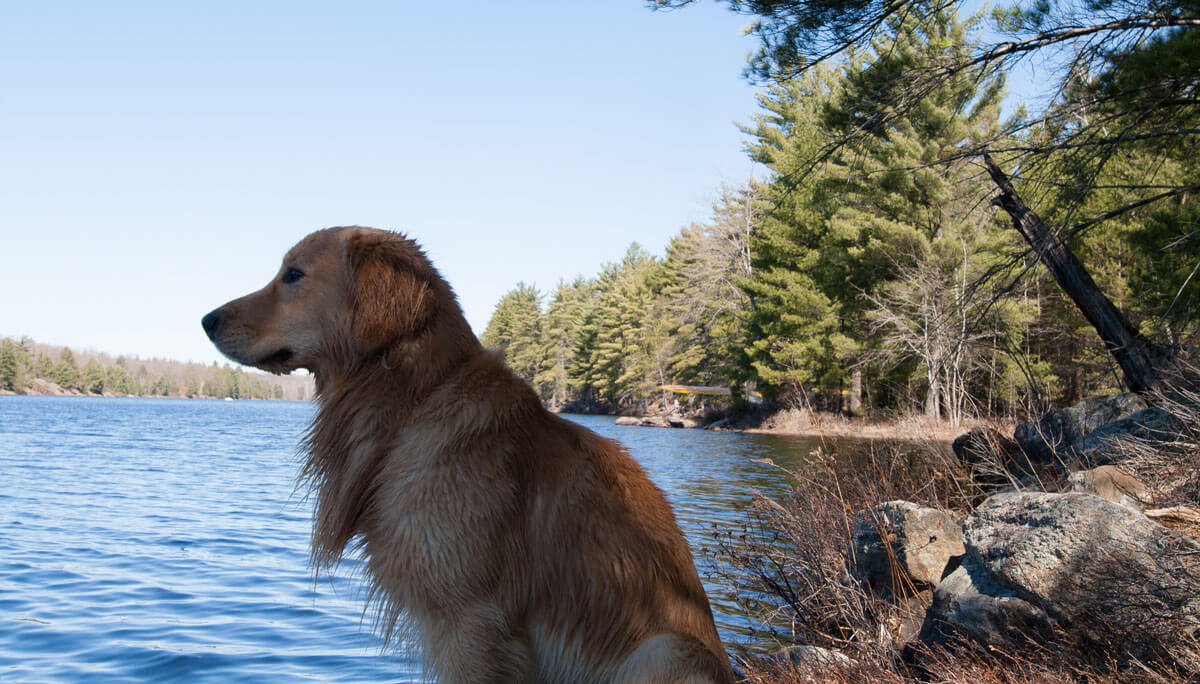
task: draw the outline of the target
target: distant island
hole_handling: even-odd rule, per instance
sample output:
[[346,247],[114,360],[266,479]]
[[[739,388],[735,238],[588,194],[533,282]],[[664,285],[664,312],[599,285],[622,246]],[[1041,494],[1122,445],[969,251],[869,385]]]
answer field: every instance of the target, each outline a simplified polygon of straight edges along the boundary
[[74,351],[69,347],[40,344],[28,338],[0,338],[0,394],[124,396],[237,399],[309,400],[314,389],[312,376],[289,375],[276,376],[215,363],[209,365],[155,358],[151,359],[89,351]]

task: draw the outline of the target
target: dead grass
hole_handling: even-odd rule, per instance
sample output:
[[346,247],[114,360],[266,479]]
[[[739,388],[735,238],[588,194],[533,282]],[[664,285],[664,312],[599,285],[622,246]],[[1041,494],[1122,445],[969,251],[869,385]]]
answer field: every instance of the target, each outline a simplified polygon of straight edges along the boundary
[[[975,684],[1022,682],[1188,682],[1186,676],[1131,660],[1127,655],[1111,656],[1094,642],[1085,645],[1064,633],[1052,643],[1030,643],[1012,654],[962,643],[953,648],[905,647],[902,626],[923,615],[924,603],[911,583],[895,602],[876,597],[850,573],[850,538],[857,512],[896,498],[946,510],[962,517],[982,498],[980,489],[945,447],[920,448],[919,443],[863,442],[848,451],[818,450],[814,461],[794,476],[796,483],[789,495],[778,500],[756,499],[749,513],[750,524],[739,530],[714,530],[710,554],[717,581],[734,590],[739,604],[754,626],[756,644],[736,652],[747,682],[968,682]],[[1181,461],[1179,455],[1194,452],[1177,452],[1170,463],[1145,460],[1146,468],[1165,468],[1175,500],[1194,502],[1200,467],[1200,457]],[[762,656],[764,642],[774,649],[796,644],[819,646],[851,658],[846,664],[792,662]]]
[[741,429],[747,433],[788,435],[821,438],[852,438],[918,441],[935,441],[948,442],[984,421],[964,421],[959,427],[940,421],[932,421],[921,415],[910,415],[898,417],[869,416],[863,417],[851,417],[836,413],[816,412],[798,408],[791,408],[769,414],[756,422]]

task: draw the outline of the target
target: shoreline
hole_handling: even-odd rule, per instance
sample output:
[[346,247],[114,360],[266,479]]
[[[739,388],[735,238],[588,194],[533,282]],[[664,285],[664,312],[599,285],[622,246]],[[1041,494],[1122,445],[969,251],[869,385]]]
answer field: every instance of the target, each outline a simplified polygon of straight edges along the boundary
[[166,399],[206,400],[223,401],[227,399],[231,401],[301,402],[310,403],[311,399],[291,399],[257,398],[244,397],[240,398],[208,396],[160,395],[138,394],[114,394],[110,393],[94,394],[64,390],[60,392],[32,392],[28,391],[20,392],[8,390],[0,390],[0,396],[54,397],[100,399],[111,398]]
[[973,419],[964,421],[956,426],[946,422],[936,422],[919,415],[906,416],[890,419],[847,417],[835,414],[810,414],[796,409],[757,416],[742,416],[732,419],[721,419],[704,426],[693,419],[653,414],[638,416],[624,416],[623,424],[639,427],[686,429],[704,429],[723,432],[815,439],[855,439],[950,443],[963,434],[980,425],[999,427],[1006,421]]

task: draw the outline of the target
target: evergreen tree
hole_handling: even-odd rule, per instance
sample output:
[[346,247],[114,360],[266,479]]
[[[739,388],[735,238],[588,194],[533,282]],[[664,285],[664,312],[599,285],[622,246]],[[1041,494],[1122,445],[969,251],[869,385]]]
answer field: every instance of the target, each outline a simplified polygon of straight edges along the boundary
[[50,375],[52,380],[61,387],[65,389],[78,389],[80,374],[74,356],[70,348],[65,347],[61,350],[59,361],[53,368]]
[[833,161],[798,182],[800,175],[820,155],[832,133],[826,125],[825,112],[844,85],[845,76],[823,67],[791,81],[771,85],[757,97],[763,111],[744,130],[753,137],[747,146],[753,159],[772,169],[773,177],[758,188],[765,205],[750,241],[752,275],[741,283],[753,306],[747,321],[748,346],[745,351],[754,371],[767,390],[785,405],[804,404],[805,386],[821,388],[839,385],[843,374],[842,362],[856,350],[856,337],[844,331],[844,304],[854,299],[850,279],[851,256],[862,253],[858,232],[847,221],[839,225],[850,232],[844,235],[832,234],[831,217],[839,205],[841,188],[831,181],[836,170]]
[[536,379],[538,386],[544,388],[543,397],[550,407],[556,410],[567,403],[579,399],[579,383],[571,368],[575,360],[588,354],[583,348],[585,327],[592,310],[595,294],[595,284],[589,280],[578,278],[570,284],[560,282],[552,294],[545,314],[542,319],[542,347],[543,369]]
[[522,282],[501,298],[480,340],[485,346],[500,350],[504,355],[507,364],[520,377],[533,384],[543,369],[543,351],[541,341],[541,315],[540,306],[541,296],[535,287]]
[[1003,231],[973,199],[984,193],[978,178],[963,160],[951,161],[963,147],[997,136],[1003,81],[997,77],[948,81],[925,95],[919,103],[881,125],[865,113],[887,108],[897,80],[907,73],[931,68],[941,60],[960,58],[971,50],[967,25],[951,11],[936,11],[921,22],[909,17],[892,19],[888,38],[875,41],[873,61],[846,69],[846,81],[836,104],[826,111],[827,124],[842,135],[875,127],[841,152],[852,153],[857,163],[840,168],[833,181],[843,188],[840,207],[830,219],[831,234],[852,237],[846,272],[849,284],[861,295],[844,298],[840,317],[861,331],[866,320],[874,323],[865,330],[883,333],[874,355],[893,365],[911,357],[920,363],[925,377],[924,411],[928,417],[961,421],[977,346],[1001,333],[981,312],[998,313],[1005,309],[991,306],[996,297],[973,286],[1001,257],[993,236]]
[[120,396],[125,396],[131,393],[129,376],[125,367],[119,363],[121,359],[118,359],[118,364],[108,367],[105,372],[105,387],[108,392]]
[[630,406],[647,401],[658,394],[657,388],[668,381],[668,351],[669,323],[665,313],[665,300],[657,296],[663,285],[664,265],[635,243],[630,246],[621,262],[607,265],[597,282],[596,303],[581,333],[587,344],[588,357],[578,366],[577,377],[595,393],[596,397],[614,406]]
[[13,341],[6,338],[0,341],[0,389],[8,391],[15,391],[19,389],[18,378],[19,367],[18,362],[18,347]]
[[98,361],[92,358],[85,366],[80,379],[81,388],[84,392],[92,394],[103,394],[105,383],[105,373],[103,368]]
[[665,287],[662,294],[667,298],[667,313],[672,327],[670,347],[670,374],[675,383],[727,386],[739,389],[747,374],[748,364],[744,356],[746,321],[750,306],[742,284],[751,276],[750,239],[755,222],[758,202],[753,189],[748,187],[734,189],[726,187],[715,205],[712,222],[684,227],[667,247]]
[[44,353],[39,353],[35,368],[35,373],[36,377],[48,380],[53,380],[54,364],[52,360]]

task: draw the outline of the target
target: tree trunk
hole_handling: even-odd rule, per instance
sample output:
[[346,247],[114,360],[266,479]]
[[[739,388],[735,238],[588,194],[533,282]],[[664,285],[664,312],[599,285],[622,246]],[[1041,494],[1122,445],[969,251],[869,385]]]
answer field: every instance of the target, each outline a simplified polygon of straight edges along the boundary
[[925,403],[925,414],[927,418],[936,421],[940,421],[941,417],[940,410],[942,395],[940,372],[933,365],[927,371],[928,385]]
[[852,370],[851,379],[851,386],[849,394],[849,399],[848,412],[852,415],[860,415],[862,411],[862,371],[860,367],[857,367]]
[[983,159],[993,180],[1002,193],[991,202],[1006,211],[1011,217],[1015,228],[1029,243],[1038,259],[1047,267],[1059,285],[1068,295],[1096,330],[1123,373],[1128,388],[1139,393],[1150,390],[1158,380],[1157,362],[1162,353],[1131,327],[1124,317],[1100,290],[1083,266],[1069,249],[1031,209],[1027,207],[1016,193],[1008,178],[989,155],[985,154]]

